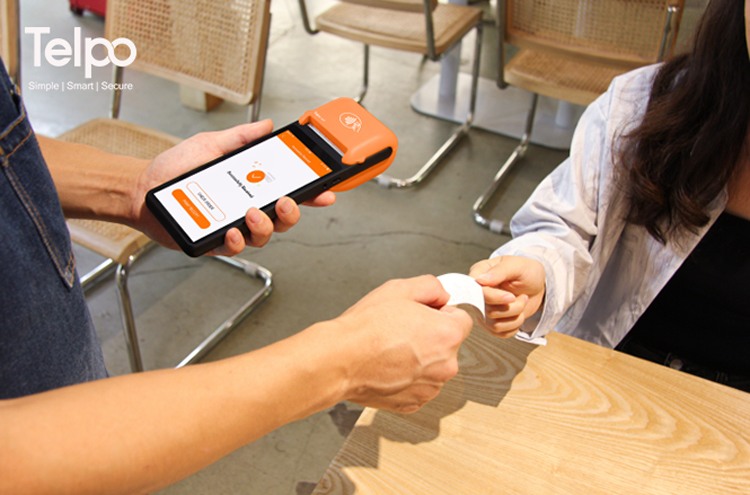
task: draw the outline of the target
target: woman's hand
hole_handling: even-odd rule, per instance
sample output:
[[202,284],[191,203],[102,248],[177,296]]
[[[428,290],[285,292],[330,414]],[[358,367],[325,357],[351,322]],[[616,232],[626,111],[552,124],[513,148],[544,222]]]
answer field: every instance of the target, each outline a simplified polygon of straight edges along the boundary
[[505,338],[513,336],[527,319],[539,310],[544,299],[545,291],[545,273],[543,265],[539,262],[529,258],[514,256],[502,256],[480,261],[472,266],[469,274],[483,287],[487,323],[495,334]]

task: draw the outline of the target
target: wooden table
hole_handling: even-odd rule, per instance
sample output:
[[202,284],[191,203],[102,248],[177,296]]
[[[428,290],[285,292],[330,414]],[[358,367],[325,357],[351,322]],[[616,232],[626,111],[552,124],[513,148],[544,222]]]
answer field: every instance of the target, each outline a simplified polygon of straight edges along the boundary
[[445,386],[440,396],[413,416],[366,409],[313,494],[435,495],[440,494],[626,494],[639,493],[664,495],[750,494],[750,395],[557,333],[550,336],[548,346],[538,347],[512,339],[500,340],[476,328],[461,350],[461,373]]

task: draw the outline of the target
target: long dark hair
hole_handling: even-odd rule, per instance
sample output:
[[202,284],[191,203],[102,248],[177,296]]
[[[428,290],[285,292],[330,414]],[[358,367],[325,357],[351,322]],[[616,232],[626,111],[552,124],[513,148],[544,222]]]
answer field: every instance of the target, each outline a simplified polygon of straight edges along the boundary
[[746,42],[742,0],[710,0],[694,35],[692,49],[666,62],[656,74],[644,119],[637,128],[626,136],[619,157],[624,166],[623,183],[630,202],[626,221],[644,226],[655,239],[665,243],[681,232],[694,232],[709,221],[709,206],[726,186],[739,164],[750,121],[750,64]]

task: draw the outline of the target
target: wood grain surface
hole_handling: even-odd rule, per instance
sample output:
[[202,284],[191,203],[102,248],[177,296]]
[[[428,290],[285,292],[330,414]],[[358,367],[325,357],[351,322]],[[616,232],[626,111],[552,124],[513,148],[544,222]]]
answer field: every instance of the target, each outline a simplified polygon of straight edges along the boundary
[[445,387],[440,396],[414,415],[399,415],[367,408],[313,494],[600,494],[750,494],[750,395],[557,333],[550,336],[548,346],[537,347],[512,339],[502,341],[476,328],[461,350],[461,373]]

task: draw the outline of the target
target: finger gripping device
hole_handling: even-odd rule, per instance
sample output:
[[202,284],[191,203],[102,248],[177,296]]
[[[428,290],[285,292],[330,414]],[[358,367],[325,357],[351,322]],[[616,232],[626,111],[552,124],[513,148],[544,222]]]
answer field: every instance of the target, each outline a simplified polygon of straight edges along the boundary
[[299,119],[299,124],[304,125],[310,124],[326,139],[336,146],[342,154],[342,163],[348,166],[372,163],[366,170],[332,187],[332,191],[340,192],[352,189],[384,172],[394,160],[398,146],[398,141],[395,134],[363,107],[350,98],[342,97],[331,101],[313,110],[305,112]]

